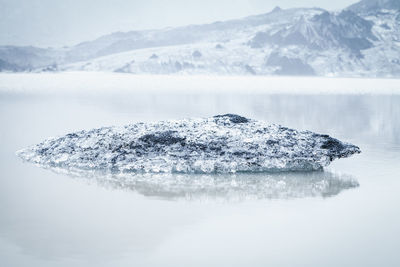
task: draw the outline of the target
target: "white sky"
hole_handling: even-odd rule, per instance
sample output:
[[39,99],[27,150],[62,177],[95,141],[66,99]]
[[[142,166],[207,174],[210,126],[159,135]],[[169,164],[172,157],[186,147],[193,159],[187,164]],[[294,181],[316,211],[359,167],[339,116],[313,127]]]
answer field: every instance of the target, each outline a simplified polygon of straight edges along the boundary
[[94,39],[102,35],[117,31],[125,31],[168,27],[207,23],[269,12],[278,4],[281,8],[300,7],[319,7],[331,10],[338,10],[359,1],[355,0],[283,0],[276,1],[268,0],[173,0],[45,0],[0,0],[0,45],[32,45],[41,47],[71,45]]

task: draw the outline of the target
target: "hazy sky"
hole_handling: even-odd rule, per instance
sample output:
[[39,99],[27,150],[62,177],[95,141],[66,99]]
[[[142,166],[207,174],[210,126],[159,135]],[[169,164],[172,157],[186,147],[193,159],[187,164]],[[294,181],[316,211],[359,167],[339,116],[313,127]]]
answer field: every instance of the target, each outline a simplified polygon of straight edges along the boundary
[[282,0],[277,1],[269,0],[157,0],[0,0],[0,45],[30,45],[46,47],[51,46],[73,45],[80,42],[94,39],[102,35],[117,31],[124,31],[155,28],[161,28],[172,26],[206,23],[268,12],[278,5],[282,8],[297,7],[319,7],[331,10],[337,10],[359,1],[355,0]]

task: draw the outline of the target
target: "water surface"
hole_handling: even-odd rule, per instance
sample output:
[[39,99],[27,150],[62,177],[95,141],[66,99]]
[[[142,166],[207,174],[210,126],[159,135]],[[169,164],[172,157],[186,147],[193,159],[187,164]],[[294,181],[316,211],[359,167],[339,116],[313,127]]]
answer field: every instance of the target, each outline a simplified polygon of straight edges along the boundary
[[[96,93],[70,95],[56,94],[15,93],[11,91],[0,93],[0,266],[399,266],[400,204],[400,97],[393,95],[300,95],[282,95],[262,93],[242,94],[187,92],[127,91],[121,92],[103,91]],[[132,180],[115,177],[102,178],[95,174],[84,176],[55,172],[24,163],[15,156],[15,151],[41,141],[46,138],[78,130],[111,125],[124,125],[132,122],[182,118],[194,116],[206,117],[227,113],[236,113],[247,117],[281,124],[293,128],[328,134],[361,147],[362,154],[333,162],[324,172],[271,175],[206,176],[193,178],[193,183],[185,176],[170,178],[153,176],[151,180]],[[339,181],[353,181],[350,185]]]

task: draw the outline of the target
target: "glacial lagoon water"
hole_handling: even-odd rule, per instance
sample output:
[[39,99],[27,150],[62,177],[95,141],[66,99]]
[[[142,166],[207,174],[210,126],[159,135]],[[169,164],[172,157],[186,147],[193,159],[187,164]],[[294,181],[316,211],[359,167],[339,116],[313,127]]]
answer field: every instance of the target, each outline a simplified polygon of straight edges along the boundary
[[[400,96],[387,94],[300,94],[271,94],[267,91],[231,93],[223,92],[171,92],[163,89],[161,84],[159,90],[95,91],[73,94],[12,90],[0,91],[0,266],[400,266],[400,226]],[[188,175],[107,176],[97,173],[69,173],[64,170],[45,169],[23,162],[15,155],[15,151],[54,136],[60,136],[74,131],[112,125],[124,125],[132,122],[207,116],[233,113],[298,129],[325,133],[359,146],[363,153],[346,159],[336,160],[322,172],[298,172],[274,174]]]

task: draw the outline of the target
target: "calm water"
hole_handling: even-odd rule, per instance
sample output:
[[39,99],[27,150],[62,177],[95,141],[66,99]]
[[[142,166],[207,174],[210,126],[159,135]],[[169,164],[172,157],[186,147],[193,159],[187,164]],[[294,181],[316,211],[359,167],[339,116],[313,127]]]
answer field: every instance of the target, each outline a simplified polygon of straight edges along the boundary
[[[310,95],[226,94],[131,92],[103,92],[74,96],[53,94],[49,96],[38,94],[0,93],[0,266],[283,266],[400,266],[400,96],[358,95]],[[62,135],[72,131],[110,125],[123,125],[131,122],[181,118],[193,116],[210,116],[223,113],[234,113],[299,129],[305,129],[328,134],[361,147],[362,154],[335,162],[323,172],[301,174],[259,175],[212,177],[194,177],[192,187],[187,177],[168,178],[186,180],[178,186],[165,185],[161,176],[160,183],[132,183],[111,178],[107,180],[94,174],[86,177],[72,177],[24,163],[15,156],[15,151],[53,136]],[[199,180],[203,183],[208,178],[218,185],[217,189],[196,184]],[[329,180],[327,191],[322,191],[314,186]],[[343,180],[356,182],[351,186],[337,182]]]

